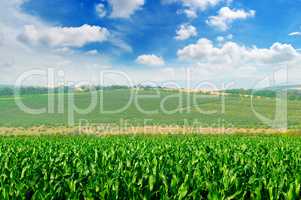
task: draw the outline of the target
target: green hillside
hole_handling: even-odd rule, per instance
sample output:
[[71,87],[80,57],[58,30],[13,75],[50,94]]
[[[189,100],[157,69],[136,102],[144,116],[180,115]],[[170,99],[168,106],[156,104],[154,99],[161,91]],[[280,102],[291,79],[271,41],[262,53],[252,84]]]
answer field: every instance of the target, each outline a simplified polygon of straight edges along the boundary
[[[160,95],[154,96],[157,94],[155,90],[145,90],[137,92],[127,89],[121,89],[119,90],[105,90],[97,93],[97,105],[88,113],[81,114],[73,110],[72,103],[68,103],[68,99],[73,99],[76,106],[80,108],[85,108],[90,104],[91,98],[89,93],[75,93],[73,98],[71,94],[51,94],[51,96],[44,94],[25,95],[20,98],[25,105],[31,108],[47,108],[49,97],[54,99],[54,112],[48,111],[46,113],[34,115],[26,113],[19,109],[14,98],[9,96],[0,98],[0,126],[17,127],[21,126],[26,127],[44,125],[55,126],[68,124],[68,112],[74,114],[74,121],[76,125],[81,120],[85,120],[91,123],[119,123],[121,119],[126,120],[129,124],[138,125],[143,125],[145,118],[148,124],[159,125],[165,124],[174,125],[182,125],[186,122],[191,123],[196,122],[205,127],[219,127],[221,123],[225,126],[230,126],[247,128],[257,128],[266,127],[255,115],[252,111],[251,100],[249,96],[229,95],[224,98],[224,107],[222,97],[210,95],[169,91],[160,90]],[[274,116],[275,108],[275,97],[255,97],[254,102],[254,107],[256,111],[271,119]],[[290,128],[297,128],[301,127],[301,101],[297,100],[288,100],[288,122]],[[113,113],[106,112],[119,109],[125,106],[130,102],[128,107],[121,112]],[[59,101],[65,102],[59,106]],[[151,111],[146,113],[140,110]],[[179,100],[181,96],[182,101]]]

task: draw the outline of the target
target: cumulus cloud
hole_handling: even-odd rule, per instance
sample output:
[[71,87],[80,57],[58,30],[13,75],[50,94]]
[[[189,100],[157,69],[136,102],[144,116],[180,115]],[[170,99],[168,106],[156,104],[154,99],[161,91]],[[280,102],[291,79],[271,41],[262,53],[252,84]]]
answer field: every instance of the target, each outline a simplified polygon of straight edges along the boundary
[[208,7],[212,7],[217,5],[217,4],[221,2],[221,0],[181,0],[185,7],[188,7],[193,9],[202,10],[202,11],[207,9]]
[[289,36],[301,36],[301,32],[291,32],[293,33],[289,33]]
[[194,10],[189,8],[187,9],[186,9],[183,11],[186,15],[188,18],[193,18],[191,19],[196,18],[197,18],[197,12]]
[[101,18],[105,17],[106,15],[106,10],[104,4],[100,3],[98,4],[97,4],[95,8],[97,15]]
[[187,24],[183,24],[179,26],[176,32],[176,34],[175,39],[178,40],[185,40],[195,36],[197,36],[197,30],[194,26]]
[[233,39],[233,35],[232,34],[228,34],[226,37],[222,36],[218,36],[216,39],[216,41],[220,43],[221,44],[228,40],[232,40]]
[[63,47],[61,48],[54,49],[55,54],[56,53],[63,54],[70,54],[74,52],[69,48],[67,47]]
[[86,55],[94,56],[99,54],[98,50],[94,50],[96,49],[85,52]]
[[[182,51],[181,57],[185,62],[166,63],[161,67],[132,67],[111,65],[112,58],[100,52],[95,56],[90,56],[97,51],[85,52],[74,50],[75,45],[65,46],[53,46],[51,49],[46,47],[51,44],[44,39],[46,38],[37,40],[39,44],[43,44],[43,48],[37,47],[33,45],[28,45],[16,38],[24,33],[24,25],[32,25],[39,31],[38,34],[55,27],[40,19],[25,13],[20,7],[24,0],[10,0],[8,1],[0,0],[0,38],[3,38],[0,47],[0,77],[1,83],[13,84],[21,73],[33,69],[41,69],[54,68],[55,72],[63,70],[66,76],[64,80],[67,82],[71,81],[75,83],[82,80],[91,80],[92,82],[99,83],[99,71],[107,69],[118,71],[121,69],[137,84],[146,80],[163,82],[169,80],[175,80],[181,83],[186,82],[186,73],[189,69],[189,80],[193,80],[197,83],[203,80],[206,81],[219,80],[223,83],[227,80],[234,80],[238,83],[237,87],[242,87],[241,82],[235,75],[240,76],[245,76],[242,80],[246,82],[248,86],[252,86],[252,79],[254,82],[254,77],[264,75],[266,69],[272,69],[280,61],[293,60],[288,64],[294,69],[290,74],[290,81],[294,81],[300,82],[300,76],[301,52],[296,52],[294,48],[289,44],[275,43],[272,47],[266,48],[246,47],[241,44],[233,43],[227,41],[227,36],[223,35],[225,41],[220,46],[209,40],[209,47],[207,57],[194,53],[190,53]],[[112,39],[115,30],[110,30],[110,38],[107,40],[115,46],[119,45],[122,48],[132,50],[126,43],[120,44],[122,36],[116,34]],[[42,77],[35,80],[40,85],[48,77]],[[259,63],[268,64],[269,67],[258,66]],[[113,81],[120,81],[119,76]],[[190,48],[191,51],[197,51],[193,48]],[[227,74],[223,69],[228,69]],[[111,14],[107,11],[107,17]],[[235,69],[231,71],[231,67],[235,67]],[[180,49],[178,55],[180,59]],[[222,69],[222,71],[218,71],[217,69]],[[245,78],[249,75],[249,79]]]
[[230,25],[236,20],[243,20],[255,16],[256,12],[253,10],[246,11],[242,9],[235,10],[228,7],[224,7],[220,9],[217,16],[210,16],[206,23],[211,26],[221,30],[221,31],[225,31],[229,29]]
[[215,39],[220,43],[221,43],[225,41],[225,38],[223,36],[219,36]]
[[214,46],[213,42],[205,38],[201,38],[195,44],[191,44],[187,46],[182,49],[178,50],[177,54],[180,60],[196,61],[202,63],[213,64],[217,64],[221,66],[228,66],[235,67],[249,65],[272,65],[278,63],[282,63],[291,61],[300,56],[296,49],[290,44],[275,43],[269,48],[261,48],[253,47],[249,48],[238,44],[234,42],[228,42],[224,43],[221,47]]
[[187,18],[193,19],[198,17],[197,12],[197,11],[190,8],[183,8],[185,9],[181,9],[177,10],[177,14],[179,15],[184,14],[188,17]]
[[187,14],[185,15],[189,18],[196,18],[197,16],[197,12],[202,11],[204,11],[209,8],[217,5],[222,2],[230,3],[229,2],[231,1],[227,0],[162,0],[162,3],[166,4],[177,3],[181,3],[184,8],[180,13]]
[[112,12],[110,16],[110,17],[115,18],[128,18],[138,10],[144,5],[144,0],[108,0],[108,1],[112,8]]
[[33,45],[46,45],[52,47],[81,47],[89,43],[106,41],[108,39],[109,31],[105,28],[97,26],[91,26],[86,24],[79,27],[38,27],[34,25],[25,25],[24,30],[19,37],[20,40],[26,43]]
[[[28,45],[27,43],[21,42],[20,35],[24,34],[24,26],[29,25],[29,24],[39,30],[37,34],[38,36],[46,30],[53,28],[53,27],[40,19],[23,12],[21,8],[23,0],[0,1],[0,24],[3,41],[0,47],[0,77],[1,83],[8,84],[14,84],[18,77],[24,72],[34,69],[46,70],[52,67],[55,71],[62,70],[65,72],[67,82],[70,81],[77,82],[81,80],[90,80],[94,77],[98,76],[100,70],[107,66],[111,66],[109,57],[104,55],[93,56],[89,56],[79,51],[73,51],[72,49],[74,45],[66,46],[54,46],[50,48],[46,46],[47,42],[40,40],[36,41],[41,42],[45,45],[41,46]],[[35,78],[37,84],[42,85],[46,82],[47,77],[42,76]],[[6,67],[9,65],[4,65],[1,63],[9,63],[11,68]],[[29,80],[25,84],[35,84]],[[95,64],[97,64],[97,68],[90,68]],[[68,41],[65,37],[63,37],[64,41]]]
[[149,55],[143,54],[145,55],[141,55],[137,57],[136,62],[143,65],[154,66],[163,66],[165,63],[164,59],[161,57],[157,56],[153,54]]
[[287,69],[288,73],[288,80],[291,82],[298,81],[297,77],[301,72],[300,68],[301,58],[301,54],[291,45],[277,42],[266,48],[257,48],[256,46],[248,47],[229,41],[222,44],[214,44],[214,42],[202,37],[202,39],[197,42],[178,50],[177,54],[179,59],[188,65],[193,66],[196,71],[195,75],[198,70],[204,71],[198,76],[202,77],[207,76],[209,80],[232,80],[236,83],[236,87],[241,87],[241,85],[247,85],[250,87],[257,83],[257,81],[272,75],[280,69]]

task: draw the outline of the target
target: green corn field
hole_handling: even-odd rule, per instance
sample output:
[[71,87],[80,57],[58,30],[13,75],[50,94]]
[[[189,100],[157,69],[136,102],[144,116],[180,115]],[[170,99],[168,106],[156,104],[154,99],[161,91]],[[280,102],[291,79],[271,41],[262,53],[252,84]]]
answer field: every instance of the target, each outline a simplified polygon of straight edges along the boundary
[[0,141],[0,199],[160,199],[300,199],[301,169],[301,138],[297,137],[273,136],[131,136],[99,137],[46,136],[42,137],[2,137]]

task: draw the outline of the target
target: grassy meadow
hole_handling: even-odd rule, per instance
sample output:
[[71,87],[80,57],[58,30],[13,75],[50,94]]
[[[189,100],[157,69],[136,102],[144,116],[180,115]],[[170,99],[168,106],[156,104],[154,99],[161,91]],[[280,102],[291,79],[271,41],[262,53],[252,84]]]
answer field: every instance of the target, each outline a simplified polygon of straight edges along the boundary
[[[140,126],[144,124],[144,119],[147,119],[147,125],[183,125],[186,121],[190,124],[196,122],[200,125],[206,127],[220,127],[221,123],[226,127],[251,128],[266,128],[267,126],[258,119],[252,111],[251,102],[251,98],[247,96],[231,95],[223,97],[198,93],[192,93],[169,91],[161,90],[158,96],[155,90],[148,90],[130,93],[133,90],[125,89],[119,90],[104,90],[102,93],[98,92],[97,97],[97,103],[89,113],[80,113],[75,110],[71,112],[74,117],[74,124],[77,125],[81,120],[85,120],[90,123],[119,123],[121,119],[126,120],[129,124]],[[48,109],[45,113],[33,115],[26,113],[18,108],[13,97],[0,97],[0,126],[5,127],[28,127],[45,125],[46,126],[66,126],[68,122],[68,117],[70,113],[68,109],[74,104],[79,108],[87,108],[91,101],[91,95],[87,92],[74,93],[74,101],[68,103],[71,94],[52,94],[50,95],[54,100],[53,112]],[[275,112],[275,98],[271,97],[254,97],[254,107],[257,112],[269,118],[273,119]],[[301,100],[288,100],[288,124],[289,128],[297,129],[301,127]],[[47,108],[49,95],[46,94],[36,94],[32,95],[24,95],[19,98],[25,105],[31,108]],[[125,107],[129,101],[131,103],[122,111],[114,113],[107,112]],[[149,95],[149,97],[142,97],[142,95]]]

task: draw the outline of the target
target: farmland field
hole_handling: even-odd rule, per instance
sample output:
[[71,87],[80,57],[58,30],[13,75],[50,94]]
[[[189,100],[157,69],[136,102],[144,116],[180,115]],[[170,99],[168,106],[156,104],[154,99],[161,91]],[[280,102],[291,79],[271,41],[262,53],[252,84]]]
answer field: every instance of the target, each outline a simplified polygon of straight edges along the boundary
[[279,200],[301,200],[301,14],[301,0],[262,0],[258,1],[220,0],[0,0],[0,200],[178,200],[202,199],[217,200]]
[[[201,125],[207,127],[219,127],[221,120],[227,128],[227,126],[246,128],[265,128],[268,126],[261,122],[254,114],[252,110],[250,97],[241,97],[237,95],[225,96],[224,100],[219,96],[200,94],[193,94],[168,91],[160,91],[160,96],[153,96],[157,94],[155,91],[142,91],[133,95],[131,100],[131,95],[130,90],[125,89],[121,90],[106,90],[97,96],[97,103],[89,113],[81,114],[75,111],[71,113],[74,115],[74,124],[77,125],[82,119],[91,123],[119,123],[120,119],[127,120],[129,124],[136,125],[144,125],[144,119],[149,119],[147,123],[154,125],[184,125],[184,118],[188,123],[192,123],[196,121]],[[0,97],[0,126],[5,127],[28,127],[44,125],[49,126],[63,126],[67,125],[70,105],[68,102],[69,94],[53,94],[54,104],[53,111],[34,115],[26,113],[18,108],[13,97]],[[254,107],[257,112],[269,118],[273,119],[275,110],[275,98],[263,97],[254,98]],[[301,127],[301,100],[288,100],[288,127],[297,129]],[[23,103],[30,108],[47,108],[49,95],[36,95],[25,95],[20,97]],[[91,98],[89,93],[74,93],[74,105],[80,108],[86,108],[90,104]],[[110,113],[106,111],[113,111],[124,107],[126,108],[120,112]],[[152,97],[146,98],[140,98],[139,95],[149,95]],[[58,99],[63,99],[63,103],[59,107]],[[181,103],[178,99],[181,98]]]
[[[261,136],[268,133],[269,127],[254,114],[254,109],[263,116],[273,120],[276,114],[276,97],[255,97],[252,106],[250,96],[234,95],[218,95],[160,90],[159,96],[155,89],[134,91],[127,89],[115,89],[96,92],[96,103],[87,113],[80,111],[90,106],[92,99],[91,94],[86,92],[23,95],[17,98],[10,96],[0,96],[0,169],[0,199],[301,199],[301,137],[297,136],[301,127],[301,100],[287,100],[287,117],[290,136],[279,135]],[[116,132],[119,136],[105,136],[107,132],[98,135],[93,128],[90,136],[79,135],[78,129],[82,120],[89,126],[96,124],[119,124],[122,119],[134,127],[152,126],[150,127],[169,125],[173,127],[180,126],[183,130],[182,135],[175,131],[166,131],[161,135],[156,132],[151,136],[138,129],[138,132],[128,131],[126,136]],[[200,135],[193,131],[189,132],[182,128],[187,124],[203,127],[212,127],[215,136]],[[227,135],[216,134],[221,127],[234,128],[234,132],[241,130],[240,134]],[[18,99],[29,109],[46,109],[38,114],[31,114],[17,106]],[[32,136],[36,134],[45,136]]]
[[301,138],[297,137],[273,136],[130,136],[105,137],[3,137],[0,141],[0,199],[160,199],[296,199],[300,199],[301,169]]

